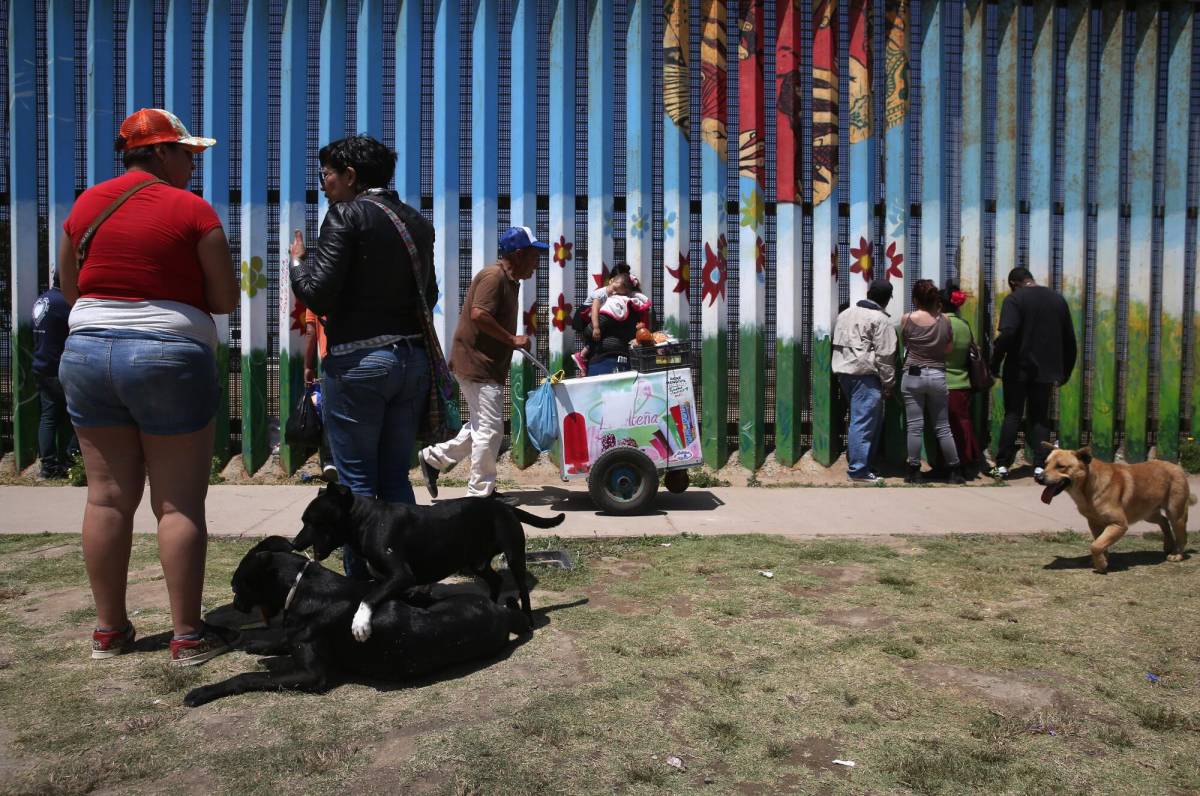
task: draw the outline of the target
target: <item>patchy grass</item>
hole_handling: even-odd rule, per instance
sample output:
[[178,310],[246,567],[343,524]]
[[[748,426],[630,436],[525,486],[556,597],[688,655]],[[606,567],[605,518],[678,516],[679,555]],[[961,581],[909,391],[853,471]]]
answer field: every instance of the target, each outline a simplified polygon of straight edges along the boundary
[[[1090,573],[1081,536],[1063,533],[1024,537],[965,535],[907,540],[901,547],[839,538],[796,543],[772,537],[637,537],[596,540],[532,538],[529,549],[566,548],[579,566],[570,572],[538,567],[533,599],[547,623],[500,661],[415,684],[347,683],[324,695],[248,694],[187,711],[180,700],[191,687],[262,667],[263,660],[238,652],[188,670],[168,667],[165,590],[147,574],[158,559],[153,537],[137,537],[130,570],[142,572],[130,597],[141,642],[137,653],[97,664],[88,659],[87,634],[93,620],[77,537],[0,537],[0,793],[152,792],[170,782],[201,782],[206,792],[331,793],[349,791],[445,794],[776,792],[881,793],[972,793],[1189,792],[1199,789],[1200,663],[1192,639],[1200,605],[1184,596],[1200,592],[1199,559],[1168,565],[1156,540],[1130,534],[1116,549],[1127,561],[1104,578]],[[211,608],[229,602],[229,576],[252,540],[211,540],[204,603]],[[832,765],[833,758],[855,760],[854,770]]]

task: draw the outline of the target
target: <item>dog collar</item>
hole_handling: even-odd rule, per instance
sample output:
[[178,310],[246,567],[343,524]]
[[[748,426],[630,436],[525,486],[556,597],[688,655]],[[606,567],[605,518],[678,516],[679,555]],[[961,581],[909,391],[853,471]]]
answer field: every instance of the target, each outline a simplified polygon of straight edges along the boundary
[[306,562],[296,577],[286,597],[282,612],[282,618],[286,620],[286,614],[295,597],[302,578],[309,567],[313,563],[313,559],[307,558]]

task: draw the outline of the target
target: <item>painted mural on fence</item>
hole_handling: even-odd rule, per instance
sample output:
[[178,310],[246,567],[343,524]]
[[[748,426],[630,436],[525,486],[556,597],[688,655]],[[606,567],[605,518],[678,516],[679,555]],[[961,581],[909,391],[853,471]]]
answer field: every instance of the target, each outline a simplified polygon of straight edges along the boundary
[[832,192],[836,181],[838,125],[837,109],[838,91],[836,64],[836,41],[835,4],[833,0],[818,0],[813,9],[813,23],[814,37],[813,46],[812,155],[812,201],[814,205],[822,203]]
[[705,6],[705,15],[702,22],[701,45],[701,139],[717,153],[722,161],[727,157],[726,139],[727,101],[727,11],[724,3],[711,0]]
[[[837,310],[837,244],[847,244],[849,288],[860,292],[873,276],[893,279],[904,296],[909,206],[924,207],[924,266],[938,276],[947,246],[940,181],[945,141],[960,147],[959,274],[971,301],[961,310],[982,338],[1008,290],[1003,278],[1018,256],[1016,182],[1025,175],[1015,131],[1030,133],[1034,163],[1045,148],[1047,64],[1053,62],[1068,131],[1099,118],[1095,141],[1068,135],[1056,184],[1062,187],[1061,276],[1079,336],[1089,335],[1091,357],[1058,394],[1060,440],[1066,445],[1088,441],[1102,454],[1175,456],[1177,432],[1200,431],[1200,392],[1189,384],[1200,358],[1186,364],[1182,335],[1200,330],[1200,316],[1184,308],[1185,243],[1194,232],[1185,183],[1191,110],[1193,4],[1066,3],[963,0],[961,26],[943,13],[950,1],[926,2],[919,43],[909,15],[913,0],[780,0],[773,5],[778,32],[762,29],[763,0],[700,0],[700,55],[693,54],[689,2],[661,0],[662,81],[662,112],[647,126],[627,125],[626,154],[662,124],[662,216],[638,209],[629,183],[630,241],[659,223],[663,236],[661,271],[665,327],[687,338],[690,289],[701,299],[705,358],[697,364],[715,436],[736,415],[743,449],[760,454],[759,435],[771,433],[756,398],[771,365],[756,365],[757,336],[775,333],[775,456],[786,465],[800,456],[811,400],[814,456],[825,463],[836,457],[841,413],[830,368],[829,336]],[[230,347],[228,318],[218,317],[218,365],[226,384],[217,418],[218,455],[227,456],[231,394],[247,469],[255,469],[270,456],[268,407],[278,398],[283,421],[300,366],[292,334],[267,338],[267,318],[278,318],[280,331],[298,333],[296,308],[266,300],[278,277],[266,264],[268,140],[283,176],[289,163],[313,161],[307,137],[292,151],[263,98],[269,85],[300,108],[312,68],[318,73],[318,140],[341,136],[347,101],[357,107],[356,129],[378,129],[382,110],[358,98],[379,93],[378,75],[357,70],[349,83],[339,45],[347,31],[344,5],[330,2],[294,41],[266,21],[267,0],[231,17],[227,0],[212,0],[205,15],[204,45],[148,29],[121,4],[89,4],[88,48],[75,48],[75,16],[45,16],[45,7],[9,3],[10,54],[13,112],[7,118],[12,248],[10,338],[14,351],[2,378],[11,391],[12,423],[4,431],[21,467],[33,463],[37,407],[29,375],[31,298],[49,256],[35,234],[82,185],[30,172],[42,152],[82,152],[89,185],[112,175],[113,99],[129,92],[167,97],[199,75],[204,133],[226,141],[231,117],[245,130],[235,183],[242,184],[242,242],[233,265],[241,283],[241,338]],[[547,58],[549,110],[534,125],[549,147],[549,223],[548,303],[523,302],[527,328],[549,335],[552,365],[568,367],[575,286],[576,196],[589,194],[589,286],[612,266],[613,176],[620,168],[610,129],[592,123],[589,147],[576,149],[576,76],[588,71],[588,119],[612,118],[619,71],[613,0],[596,0],[577,25],[578,3],[552,0]],[[432,135],[406,149],[396,178],[431,165],[437,275],[447,301],[436,306],[438,329],[445,337],[456,319],[459,232],[482,242],[490,227],[460,220],[462,134],[461,55],[477,19],[457,4],[440,3],[432,19],[433,90],[409,105],[432,117]],[[1045,263],[1046,176],[1024,182],[1030,209],[1029,264]],[[946,83],[942,54],[961,48],[961,128],[942,127]],[[738,162],[737,235],[741,273],[728,275],[727,158],[732,150]],[[205,196],[228,226],[229,171],[207,156],[200,176]],[[909,143],[909,58],[924,58],[922,140]],[[1132,95],[1135,120],[1155,115],[1169,133],[1156,143],[1121,134],[1122,98]],[[731,278],[738,280],[741,358],[735,375],[725,362]],[[359,60],[402,68],[378,25],[359,41]],[[128,52],[121,86],[105,31],[129,29],[144,48]],[[736,147],[727,138],[729,49],[736,48],[739,114]],[[703,196],[692,190],[689,129],[700,113]],[[984,228],[983,164],[994,164],[997,224]],[[1130,251],[1129,312],[1118,312],[1120,246]],[[760,298],[771,253],[777,266],[773,328]],[[776,145],[769,160],[761,91],[774,91]],[[850,188],[850,237],[839,240],[838,179]],[[476,51],[471,73],[499,84],[499,66]],[[777,184],[774,237],[767,236],[765,205],[773,168]],[[848,114],[850,159],[838,162],[838,112]],[[68,125],[60,116],[76,97],[87,97],[87,118]],[[910,145],[921,153],[926,178],[914,196]],[[762,87],[766,41],[774,42],[775,83]],[[1135,350],[1157,350],[1159,359],[1116,357],[1119,339]],[[839,18],[848,24],[849,62],[837,61]],[[983,283],[980,254],[994,251],[996,282]],[[1165,186],[1151,180],[1150,154],[1165,157]],[[1147,272],[1164,283],[1161,306],[1149,302]],[[241,48],[241,80],[230,76],[228,57],[236,41]],[[1100,92],[1088,94],[1089,55],[1098,60]],[[1163,244],[1146,243],[1158,212],[1164,212]],[[688,228],[692,202],[702,199],[703,229]],[[298,217],[312,210],[300,189],[291,193]],[[996,135],[984,138],[985,109],[993,107]],[[588,188],[576,177],[580,157],[591,167]],[[812,238],[804,241],[805,201],[811,201]],[[811,140],[801,139],[803,112],[811,107]],[[1084,245],[1089,222],[1098,239],[1094,256]],[[727,414],[722,400],[737,394],[743,406]],[[286,55],[304,79],[286,81]],[[73,58],[77,66],[64,84],[60,65]],[[1018,120],[1018,99],[1025,90],[1032,101]],[[698,77],[703,91],[695,107],[689,90]],[[382,6],[358,4],[376,21]],[[496,163],[517,153],[503,142]],[[1033,59],[1022,61],[1021,44],[1033,44]],[[861,159],[870,138],[882,146]],[[850,102],[839,108],[839,80]],[[165,67],[146,67],[155,51]],[[1126,187],[1121,163],[1133,163]],[[882,194],[886,213],[872,212]],[[702,255],[689,263],[690,244]]]
[[837,457],[841,411],[838,407],[837,388],[831,369],[831,336],[838,306],[837,265],[834,232],[834,191],[838,177],[839,96],[836,53],[837,31],[836,3],[831,0],[820,0],[813,7],[812,157],[813,257],[812,434],[814,459],[828,465]]
[[690,118],[688,46],[688,12],[686,0],[665,0],[664,5],[663,84],[664,112],[684,134],[688,135]]

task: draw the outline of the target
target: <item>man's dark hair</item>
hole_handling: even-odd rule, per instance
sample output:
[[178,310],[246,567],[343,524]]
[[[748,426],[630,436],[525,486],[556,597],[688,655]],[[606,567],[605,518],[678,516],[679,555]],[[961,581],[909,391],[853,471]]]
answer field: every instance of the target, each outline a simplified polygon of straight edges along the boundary
[[882,306],[888,303],[892,299],[894,289],[890,282],[879,280],[875,280],[869,285],[867,293],[867,298],[871,301]]
[[381,142],[368,135],[356,135],[334,141],[321,148],[319,152],[320,165],[344,172],[351,167],[355,169],[357,186],[362,189],[379,188],[386,187],[393,177],[397,154]]
[[1010,285],[1020,285],[1027,281],[1032,281],[1034,278],[1031,272],[1027,269],[1023,267],[1016,267],[1009,272],[1008,281]]
[[[141,165],[152,162],[155,152],[155,147],[161,144],[154,144],[126,149],[124,137],[118,135],[113,146],[115,150],[122,153],[122,161],[125,168]],[[170,147],[180,146],[177,144],[168,142],[160,145]]]

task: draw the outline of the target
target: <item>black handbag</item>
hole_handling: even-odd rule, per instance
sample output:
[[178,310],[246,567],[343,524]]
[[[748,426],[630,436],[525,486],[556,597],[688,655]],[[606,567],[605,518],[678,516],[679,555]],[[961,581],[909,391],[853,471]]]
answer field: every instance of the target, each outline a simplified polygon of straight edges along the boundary
[[285,430],[285,438],[288,444],[297,447],[319,447],[322,438],[323,422],[319,411],[313,401],[315,383],[306,386],[305,390],[300,400],[295,408],[289,415]]
[[973,339],[968,345],[968,375],[972,392],[986,393],[991,390],[995,382],[994,377],[987,362],[984,358],[980,349]]

